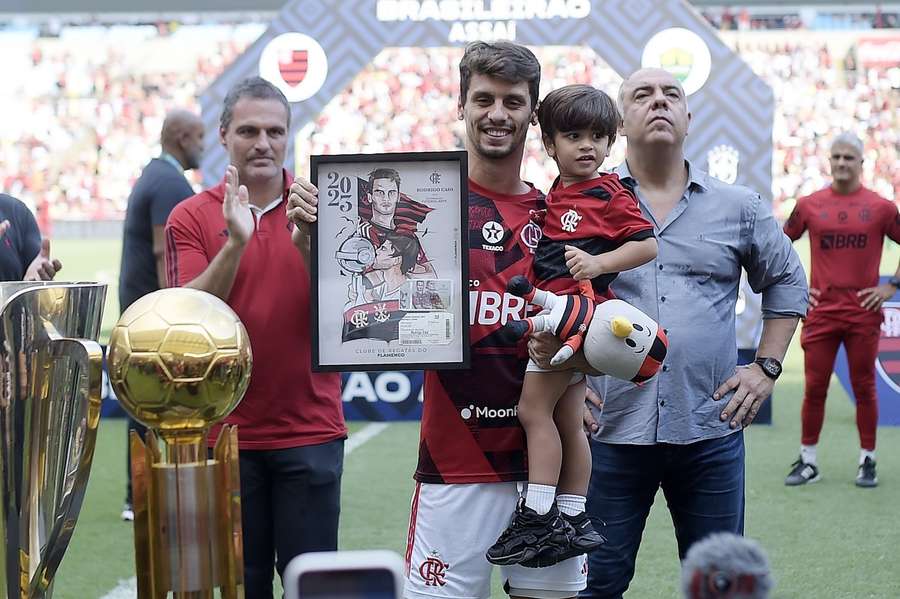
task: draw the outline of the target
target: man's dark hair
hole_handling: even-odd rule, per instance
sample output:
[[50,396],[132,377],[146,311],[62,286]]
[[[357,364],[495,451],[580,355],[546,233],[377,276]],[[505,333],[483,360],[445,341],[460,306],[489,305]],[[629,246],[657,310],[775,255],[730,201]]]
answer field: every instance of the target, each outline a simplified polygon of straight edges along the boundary
[[586,129],[603,134],[609,138],[609,146],[615,142],[617,131],[621,123],[621,116],[613,99],[603,91],[588,85],[568,85],[550,92],[541,103],[537,113],[542,135],[552,141],[557,132],[564,133]]
[[401,257],[400,270],[404,275],[414,268],[417,262],[420,251],[420,247],[418,239],[413,235],[404,234],[391,231],[385,235],[385,240],[391,242],[393,247],[393,256],[397,256]]
[[223,108],[220,118],[220,130],[227,130],[233,117],[234,105],[242,98],[265,99],[272,99],[280,101],[285,108],[287,116],[287,128],[290,127],[291,112],[289,103],[284,94],[273,84],[259,76],[255,76],[242,80],[229,90],[223,102]]
[[368,173],[368,179],[369,189],[372,190],[374,181],[378,179],[389,179],[395,183],[399,192],[401,181],[400,175],[397,170],[390,168],[377,168]]
[[478,74],[497,78],[512,84],[527,81],[532,109],[537,105],[541,72],[540,65],[534,54],[526,47],[510,42],[503,41],[492,43],[477,41],[467,45],[463,56],[459,63],[460,81],[460,103],[464,105],[472,76]]

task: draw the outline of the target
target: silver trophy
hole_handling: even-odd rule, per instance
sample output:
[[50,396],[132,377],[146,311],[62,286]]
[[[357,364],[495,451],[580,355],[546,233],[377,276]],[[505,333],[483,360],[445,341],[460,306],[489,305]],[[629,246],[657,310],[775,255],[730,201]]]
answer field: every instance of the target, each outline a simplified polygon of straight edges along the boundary
[[0,517],[0,587],[3,599],[47,598],[51,596],[53,578],[71,538],[85,494],[95,444],[101,404],[102,352],[98,342],[106,284],[0,282],[0,475],[0,499],[3,508]]

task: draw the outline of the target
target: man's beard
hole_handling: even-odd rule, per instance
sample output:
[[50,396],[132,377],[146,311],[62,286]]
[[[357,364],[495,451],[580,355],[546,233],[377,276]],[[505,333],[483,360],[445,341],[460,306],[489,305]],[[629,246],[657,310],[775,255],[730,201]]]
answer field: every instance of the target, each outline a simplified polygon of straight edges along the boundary
[[515,139],[509,145],[500,147],[487,145],[482,143],[473,143],[474,150],[480,155],[486,158],[495,159],[500,159],[507,158],[521,148],[524,143],[524,139]]

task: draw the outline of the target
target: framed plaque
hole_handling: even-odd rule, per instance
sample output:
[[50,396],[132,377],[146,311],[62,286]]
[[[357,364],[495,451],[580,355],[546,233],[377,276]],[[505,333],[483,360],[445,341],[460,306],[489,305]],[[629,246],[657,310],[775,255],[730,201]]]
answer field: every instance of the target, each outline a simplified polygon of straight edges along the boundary
[[312,227],[310,256],[313,335],[313,370],[336,371],[450,369],[469,368],[469,313],[468,290],[467,155],[465,151],[311,156],[311,180],[319,189],[318,222]]

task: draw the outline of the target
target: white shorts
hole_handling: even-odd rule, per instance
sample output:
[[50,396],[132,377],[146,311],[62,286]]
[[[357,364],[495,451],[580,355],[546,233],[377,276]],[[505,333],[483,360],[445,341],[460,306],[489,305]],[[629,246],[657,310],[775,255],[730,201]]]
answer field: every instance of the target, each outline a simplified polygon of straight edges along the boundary
[[[412,501],[407,547],[405,599],[428,599],[436,597],[454,599],[490,599],[492,565],[484,555],[509,523],[524,484],[513,482],[467,484],[437,484],[417,483]],[[586,587],[587,569],[586,556],[582,555],[546,568],[528,568],[517,565],[501,567],[502,580],[509,586],[510,595],[542,599],[561,599],[575,596]]]
[[[553,372],[556,370],[542,369],[537,363],[530,359],[529,358],[526,369],[526,372]],[[572,376],[568,385],[571,386],[577,384],[586,378],[583,372],[572,371]]]

